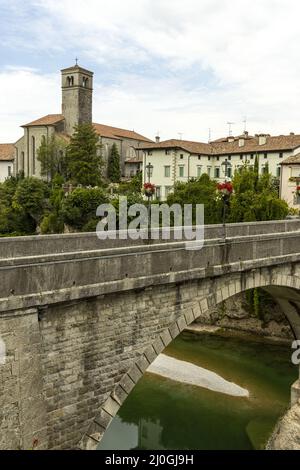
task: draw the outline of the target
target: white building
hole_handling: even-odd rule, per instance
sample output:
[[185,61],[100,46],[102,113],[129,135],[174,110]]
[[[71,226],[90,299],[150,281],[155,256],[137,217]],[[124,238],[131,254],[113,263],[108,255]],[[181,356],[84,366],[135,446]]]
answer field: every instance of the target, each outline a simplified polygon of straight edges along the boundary
[[282,167],[280,185],[280,197],[286,201],[289,205],[289,206],[299,210],[300,208],[300,192],[296,190],[300,185],[300,154],[298,149],[294,154],[283,161],[281,165]]
[[14,145],[15,144],[0,144],[0,182],[4,182],[7,178],[12,176],[13,174],[14,152],[15,152]]
[[143,160],[143,182],[149,181],[145,169],[149,162],[153,165],[153,173],[150,181],[156,186],[156,196],[164,201],[177,182],[186,182],[193,178],[200,177],[204,172],[217,181],[224,181],[225,174],[223,162],[230,161],[232,167],[228,169],[227,177],[231,177],[237,169],[247,162],[250,166],[254,165],[256,155],[258,158],[260,174],[268,168],[270,173],[276,177],[280,177],[282,161],[286,158],[300,152],[300,135],[291,134],[286,136],[272,136],[265,134],[251,136],[246,132],[242,135],[237,137],[231,136],[208,143],[195,142],[175,139],[149,144],[145,144],[142,148],[144,153]]

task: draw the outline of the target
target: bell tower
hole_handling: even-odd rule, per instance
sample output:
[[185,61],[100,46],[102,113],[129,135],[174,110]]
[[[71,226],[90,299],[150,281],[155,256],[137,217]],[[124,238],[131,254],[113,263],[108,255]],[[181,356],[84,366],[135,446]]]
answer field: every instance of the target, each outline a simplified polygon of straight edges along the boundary
[[74,130],[74,126],[84,123],[92,123],[92,106],[93,84],[93,72],[84,69],[79,66],[76,58],[76,66],[61,70],[62,84],[62,113],[65,119],[65,132],[72,135]]

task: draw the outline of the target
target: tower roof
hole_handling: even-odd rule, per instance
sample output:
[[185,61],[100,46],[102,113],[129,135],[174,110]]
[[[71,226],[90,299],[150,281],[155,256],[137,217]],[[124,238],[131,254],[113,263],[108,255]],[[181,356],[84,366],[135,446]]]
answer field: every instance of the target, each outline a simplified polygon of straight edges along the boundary
[[86,69],[81,67],[77,64],[75,65],[61,70],[62,73],[77,72],[81,72],[86,74],[93,75],[94,73]]

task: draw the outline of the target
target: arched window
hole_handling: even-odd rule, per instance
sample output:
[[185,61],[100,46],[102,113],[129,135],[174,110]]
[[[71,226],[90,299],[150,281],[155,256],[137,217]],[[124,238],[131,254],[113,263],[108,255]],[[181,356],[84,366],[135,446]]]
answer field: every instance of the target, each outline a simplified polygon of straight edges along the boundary
[[35,138],[36,137],[32,136],[32,174],[35,175],[35,151],[36,153],[35,144]]
[[85,89],[88,85],[88,78],[87,77],[83,77],[83,82],[82,83],[84,88],[85,86]]
[[74,77],[72,76],[68,76],[67,78],[67,82],[68,86],[73,86],[74,84]]

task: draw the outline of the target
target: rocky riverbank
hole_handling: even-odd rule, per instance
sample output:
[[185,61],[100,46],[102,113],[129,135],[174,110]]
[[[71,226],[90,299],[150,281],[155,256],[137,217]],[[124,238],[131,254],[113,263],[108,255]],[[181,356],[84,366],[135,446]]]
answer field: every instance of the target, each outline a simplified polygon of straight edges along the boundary
[[[234,296],[221,304],[211,312],[209,325],[217,329],[219,328],[239,331],[282,340],[289,341],[293,339],[293,334],[289,324],[285,316],[278,305],[274,302],[271,302],[267,305],[262,307],[259,316],[250,308],[244,293]],[[193,326],[196,327],[202,323],[196,321]]]

